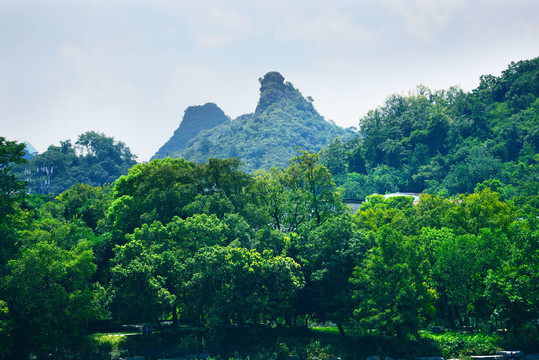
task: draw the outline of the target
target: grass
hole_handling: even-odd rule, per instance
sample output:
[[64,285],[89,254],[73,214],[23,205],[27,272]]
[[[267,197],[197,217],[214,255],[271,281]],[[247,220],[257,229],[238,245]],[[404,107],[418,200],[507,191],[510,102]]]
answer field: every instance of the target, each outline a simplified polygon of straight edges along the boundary
[[337,327],[323,326],[310,329],[266,329],[262,328],[232,329],[216,333],[199,332],[189,329],[179,333],[155,333],[150,336],[127,334],[96,334],[89,336],[94,348],[110,353],[112,359],[128,355],[143,355],[148,357],[171,356],[182,356],[188,353],[197,353],[208,352],[222,359],[232,358],[237,359],[286,359],[290,356],[298,356],[302,359],[313,359],[326,360],[338,357],[345,359],[364,359],[371,355],[411,358],[415,356],[442,356],[446,358],[465,357],[472,355],[491,354],[501,349],[499,345],[500,339],[495,335],[473,334],[450,332],[439,335],[424,331],[420,333],[421,341],[410,341],[405,343],[396,339],[373,336],[360,336],[349,330],[345,338],[341,337]]
[[440,352],[440,355],[446,358],[458,358],[467,357],[473,355],[487,355],[494,354],[501,349],[502,339],[496,334],[473,333],[459,332],[447,332],[443,334],[434,334],[423,330],[420,334],[422,340],[426,342],[430,340],[436,344]]
[[257,360],[267,359],[284,360],[292,358],[301,359],[333,360],[338,357],[344,360],[363,360],[372,355],[386,357],[411,359],[420,356],[442,356],[446,358],[466,358],[472,355],[484,355],[494,353],[507,345],[507,340],[503,335],[478,333],[447,332],[443,334],[436,334],[426,331],[421,331],[419,340],[401,340],[373,335],[360,335],[352,329],[345,329],[347,335],[343,338],[336,327],[324,325],[311,328],[271,328],[255,325],[240,328],[236,327],[213,331],[192,327],[182,327],[176,333],[167,328],[163,333],[155,332],[151,335],[142,335],[130,332],[96,333],[86,336],[77,348],[76,355],[72,353],[70,359],[119,359],[137,355],[144,356],[149,359],[184,357],[188,354],[211,353],[214,359]]

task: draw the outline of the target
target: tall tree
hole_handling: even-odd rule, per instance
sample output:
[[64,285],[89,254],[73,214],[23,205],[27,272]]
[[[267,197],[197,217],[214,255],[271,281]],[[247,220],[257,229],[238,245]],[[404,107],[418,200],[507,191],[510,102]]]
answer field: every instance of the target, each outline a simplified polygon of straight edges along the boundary
[[401,339],[405,339],[409,334],[418,338],[418,332],[434,314],[434,304],[435,292],[426,284],[428,265],[421,248],[411,239],[386,226],[376,236],[376,244],[369,252],[361,265],[356,267],[351,280],[355,286],[354,295],[355,301],[354,316],[360,328],[374,330],[386,336],[396,336]]
[[12,172],[12,166],[15,164],[20,164],[26,162],[24,158],[25,152],[25,144],[20,144],[14,141],[7,141],[4,137],[0,137],[0,221],[5,220],[7,216],[14,211],[14,203],[19,200],[24,194],[25,183],[18,180]]
[[352,276],[354,268],[361,262],[366,252],[366,241],[363,234],[359,232],[357,227],[349,214],[334,216],[310,233],[306,254],[308,258],[303,269],[306,279],[306,289],[312,297],[314,302],[314,312],[320,321],[329,320],[337,324],[341,335],[345,335],[343,325],[350,324],[353,311],[352,291],[353,287],[349,280]]
[[154,322],[160,324],[158,320],[164,315],[172,313],[176,299],[174,292],[177,265],[174,256],[165,251],[161,250],[147,241],[148,236],[159,236],[156,232],[164,236],[165,230],[160,223],[156,222],[150,228],[146,225],[134,234],[126,244],[116,247],[111,272],[111,280],[108,290],[111,297],[111,312],[114,319],[139,323],[148,322]]
[[70,345],[74,339],[82,333],[87,323],[93,316],[91,303],[92,295],[90,284],[90,279],[95,271],[92,252],[86,244],[81,244],[70,250],[64,250],[52,243],[40,242],[33,247],[24,250],[19,258],[10,261],[9,266],[10,271],[5,280],[6,287],[7,301],[16,328],[17,349],[23,353],[31,351],[43,351],[47,353],[62,345]]
[[241,325],[248,321],[256,322],[283,319],[291,319],[292,306],[298,291],[303,285],[303,280],[299,269],[299,265],[289,258],[279,256],[275,257],[269,252],[259,253],[255,250],[233,247],[212,246],[203,248],[192,258],[188,259],[185,263],[184,293],[185,299],[185,314],[210,327],[220,327],[233,324]]
[[23,157],[25,154],[25,145],[12,141],[7,141],[4,137],[0,137],[0,275],[4,273],[4,266],[16,251],[15,243],[16,239],[14,231],[18,223],[21,223],[25,216],[19,205],[26,194],[25,190],[26,184],[18,180],[12,171],[12,165],[27,162]]

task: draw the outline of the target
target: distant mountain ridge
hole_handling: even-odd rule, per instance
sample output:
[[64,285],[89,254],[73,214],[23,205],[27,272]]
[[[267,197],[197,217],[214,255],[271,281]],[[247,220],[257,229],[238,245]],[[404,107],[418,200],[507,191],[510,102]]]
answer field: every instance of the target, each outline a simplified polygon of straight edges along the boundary
[[36,155],[38,154],[38,152],[29,142],[25,141],[24,143],[26,147],[25,149],[25,153],[24,157],[26,160],[30,160],[31,159]]
[[230,119],[215,103],[207,103],[200,106],[190,106],[185,110],[183,119],[171,138],[162,146],[151,159],[168,157],[173,153],[184,149],[189,141],[198,135],[201,131],[210,129],[230,121]]
[[223,158],[238,157],[244,165],[243,170],[250,171],[261,169],[268,169],[273,166],[286,167],[289,159],[295,156],[298,148],[312,152],[318,151],[324,148],[337,137],[346,140],[356,136],[354,132],[346,130],[324,119],[315,109],[311,101],[304,98],[301,93],[288,82],[284,83],[284,78],[279,72],[270,72],[260,79],[260,98],[254,113],[242,115],[231,121],[223,121],[220,125],[209,127],[187,140],[185,148],[178,146],[173,149],[172,144],[181,144],[175,137],[185,139],[192,135],[184,132],[182,124],[186,121],[187,111],[181,124],[167,144],[167,152],[160,150],[153,158],[174,157],[182,157],[190,161],[203,162],[210,158]]

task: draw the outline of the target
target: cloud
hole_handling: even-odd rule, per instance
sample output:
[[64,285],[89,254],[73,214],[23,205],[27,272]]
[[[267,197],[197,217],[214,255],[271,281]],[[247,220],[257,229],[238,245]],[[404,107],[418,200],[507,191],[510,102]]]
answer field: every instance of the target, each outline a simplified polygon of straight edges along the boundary
[[370,27],[360,22],[361,18],[354,15],[353,11],[347,11],[349,8],[340,9],[335,6],[328,5],[306,12],[297,10],[284,13],[283,28],[276,27],[276,36],[280,39],[299,40],[320,48],[350,47],[348,48],[379,46],[385,43],[383,31],[380,27]]
[[228,30],[244,32],[248,30],[251,26],[252,22],[251,18],[244,13],[238,11],[232,10],[224,10],[221,6],[212,5],[205,8],[212,25],[221,28],[228,29]]
[[191,66],[187,65],[179,65],[173,72],[170,77],[169,86],[169,96],[173,101],[190,102],[196,99],[199,99],[203,89],[205,93],[211,97],[210,93],[215,92],[211,90],[216,87],[212,86],[218,73],[213,68],[202,65],[195,65]]
[[[245,83],[250,81],[245,79],[245,76],[235,73],[230,73],[221,68],[217,69],[204,65],[193,65],[181,64],[170,74],[169,81],[169,87],[167,95],[167,99],[170,104],[182,112],[189,106],[194,105],[202,105],[208,102],[212,102],[223,108],[226,114],[233,117],[255,110],[257,93],[256,86],[256,78],[251,80],[253,86],[250,90],[245,87]],[[244,106],[252,98],[251,108]]]
[[72,42],[65,42],[60,46],[59,51],[60,56],[64,58],[69,60],[73,60],[77,62],[81,61],[83,57],[81,49],[77,48]]
[[433,0],[383,0],[382,3],[387,9],[403,22],[405,31],[414,37],[426,44],[430,44],[438,42],[441,36],[449,26],[452,21],[458,16],[465,13],[465,0],[447,0],[443,1]]
[[80,69],[88,69],[91,65],[91,60],[84,52],[82,48],[75,46],[71,41],[64,42],[59,48],[58,53],[61,61],[63,61],[65,65],[72,65]]
[[[45,3],[34,0],[0,1],[0,37],[3,45],[0,51],[0,125],[6,136],[23,137],[42,149],[57,141],[69,138],[91,128],[123,140],[143,159],[148,158],[171,136],[187,106],[216,102],[231,118],[254,110],[258,96],[258,77],[271,70],[279,71],[306,95],[312,95],[321,114],[341,125],[357,125],[357,119],[368,110],[378,106],[389,93],[407,91],[420,83],[437,89],[461,83],[467,91],[476,86],[480,74],[501,72],[509,62],[538,56],[539,42],[539,2],[535,0],[444,0],[383,0],[379,2],[364,0],[262,0],[118,0],[78,1],[52,0]],[[65,131],[79,126],[74,134]],[[42,143],[36,143],[33,137],[39,137]]]
[[57,127],[60,128],[67,125],[71,127],[77,123],[77,120],[91,120],[89,119],[84,119],[88,113],[88,111],[92,106],[92,99],[91,99],[93,91],[89,86],[83,86],[68,92],[63,93],[58,95],[54,102],[51,105],[50,113],[51,119],[55,122]]
[[225,9],[219,3],[215,4],[201,4],[197,6],[189,6],[182,9],[184,14],[184,19],[188,21],[193,32],[195,41],[198,47],[203,49],[226,46],[238,41],[250,34],[250,31],[253,25],[253,21],[250,15],[248,15],[244,9],[233,9],[229,8]]
[[238,40],[238,36],[230,34],[220,34],[213,32],[200,32],[196,38],[196,42],[199,48],[208,48],[223,47],[229,45]]

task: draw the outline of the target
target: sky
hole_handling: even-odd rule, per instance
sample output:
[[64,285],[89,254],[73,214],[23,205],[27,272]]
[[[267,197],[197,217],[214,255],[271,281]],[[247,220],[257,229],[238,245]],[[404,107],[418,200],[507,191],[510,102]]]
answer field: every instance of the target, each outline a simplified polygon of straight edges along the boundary
[[360,120],[370,110],[382,105],[390,93],[407,94],[421,84],[435,90],[458,86],[468,92],[478,86],[480,75],[492,74],[498,76],[511,62],[539,57],[539,1],[535,0],[308,0],[92,0],[0,0],[0,135],[9,140],[28,141],[40,152],[65,140],[76,141],[78,135],[91,130],[103,133],[125,143],[140,161],[147,161],[172,136],[188,106],[214,102],[231,118],[254,111],[259,97],[259,78],[269,71],[278,71],[305,96],[311,96],[319,113],[342,127],[358,126]]

